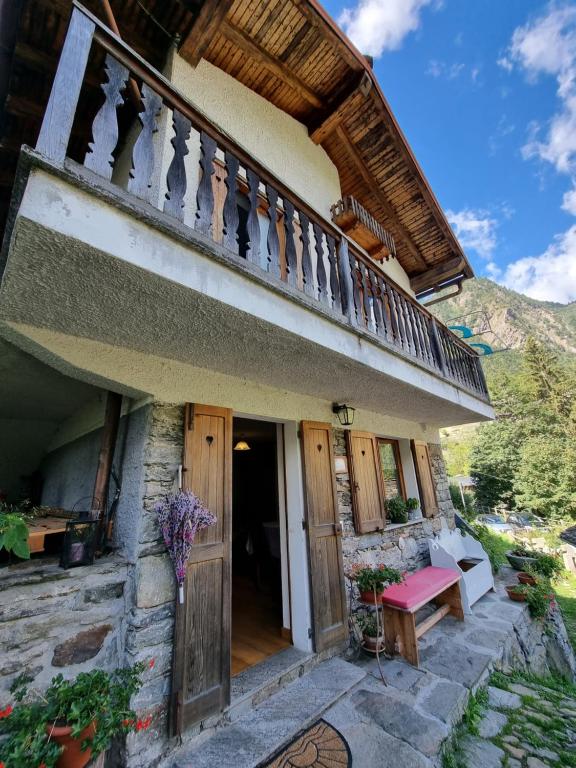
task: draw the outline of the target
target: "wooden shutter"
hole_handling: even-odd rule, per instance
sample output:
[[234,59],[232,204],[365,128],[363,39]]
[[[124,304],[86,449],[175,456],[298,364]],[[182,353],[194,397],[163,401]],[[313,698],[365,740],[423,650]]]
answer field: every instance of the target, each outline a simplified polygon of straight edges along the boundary
[[302,421],[301,427],[307,510],[307,525],[309,545],[314,627],[315,650],[319,652],[344,640],[347,635],[347,617],[341,539],[342,530],[339,518],[334,467],[331,424]]
[[385,497],[377,439],[372,433],[353,431],[346,431],[346,440],[355,528],[357,533],[361,534],[384,529],[385,521]]
[[217,524],[197,534],[189,560],[185,586],[185,603],[176,605],[173,675],[173,702],[172,717],[173,729],[177,734],[209,715],[221,711],[230,701],[231,607],[231,542],[232,410],[188,403],[185,414],[184,464],[183,487],[193,491],[217,518]]
[[424,516],[429,517],[434,516],[438,511],[435,486],[432,473],[428,447],[427,442],[412,440],[411,444],[420,494],[420,499]]

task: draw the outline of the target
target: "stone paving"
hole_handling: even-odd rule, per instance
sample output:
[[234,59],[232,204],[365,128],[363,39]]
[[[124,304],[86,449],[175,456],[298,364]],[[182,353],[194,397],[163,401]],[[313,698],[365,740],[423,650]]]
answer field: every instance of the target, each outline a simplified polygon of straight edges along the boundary
[[[421,665],[419,670],[398,658],[381,662],[387,685],[381,680],[376,659],[364,656],[352,664],[337,658],[323,663],[314,671],[304,675],[204,741],[180,750],[163,764],[172,768],[199,768],[217,765],[221,768],[253,768],[310,723],[322,718],[339,730],[350,746],[354,768],[436,768],[442,764],[442,755],[466,709],[471,694],[487,685],[495,669],[505,672],[520,669],[533,674],[566,673],[574,663],[561,622],[555,621],[548,627],[531,620],[525,605],[511,602],[504,591],[504,583],[499,580],[496,591],[483,597],[463,623],[447,616],[420,640]],[[565,743],[562,754],[574,754],[574,762],[552,760],[553,746],[538,744],[539,719],[573,715],[572,704],[560,698],[556,715],[547,712],[548,698],[539,709],[531,703],[532,690],[526,682],[526,692],[514,687],[521,684],[513,682],[508,691],[492,686],[487,703],[488,710],[476,733],[466,739],[466,762],[451,763],[450,768],[531,768],[576,766],[576,753]],[[524,716],[525,707],[533,721],[527,730],[517,724],[509,725],[515,708]],[[504,573],[506,581],[513,575]],[[550,626],[561,628],[550,632]]]
[[492,679],[493,685],[488,688],[487,706],[479,723],[471,729],[476,733],[467,735],[458,746],[449,764],[461,768],[472,768],[476,766],[516,768],[555,768],[576,766],[576,686],[560,686],[548,680],[520,675],[507,676],[496,673]]

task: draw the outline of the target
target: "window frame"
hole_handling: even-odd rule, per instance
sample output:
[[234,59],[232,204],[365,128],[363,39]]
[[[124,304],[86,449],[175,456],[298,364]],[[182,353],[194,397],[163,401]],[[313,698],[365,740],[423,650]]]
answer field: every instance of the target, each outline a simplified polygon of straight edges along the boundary
[[407,500],[407,496],[401,457],[399,439],[379,437],[377,436],[376,438],[378,450],[379,467],[381,472],[385,501],[388,498],[386,492],[385,479],[381,461],[380,448],[381,444],[388,444],[392,445],[400,489],[400,495],[405,502]]

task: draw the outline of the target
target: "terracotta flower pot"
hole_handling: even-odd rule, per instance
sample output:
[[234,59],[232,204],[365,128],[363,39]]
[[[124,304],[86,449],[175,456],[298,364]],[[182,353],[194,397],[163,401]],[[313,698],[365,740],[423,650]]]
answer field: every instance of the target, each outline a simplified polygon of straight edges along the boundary
[[537,582],[535,578],[531,574],[524,572],[519,572],[517,576],[518,576],[518,581],[522,584],[526,584],[531,586],[535,586]]
[[513,586],[507,586],[506,589],[508,595],[511,600],[518,602],[526,602],[526,594],[523,592],[518,592],[516,586],[512,585]]
[[372,652],[382,651],[384,647],[384,636],[374,637],[363,633],[363,644],[366,649]]
[[56,764],[56,768],[83,768],[90,760],[92,756],[92,752],[90,748],[82,751],[81,747],[84,740],[94,736],[96,724],[92,723],[83,730],[77,738],[71,736],[72,730],[72,726],[58,726],[46,725],[46,731],[50,738],[64,749]]
[[360,591],[360,600],[365,603],[376,604],[380,603],[383,595],[383,590],[379,592],[376,592],[376,599],[375,599],[373,589],[368,591]]

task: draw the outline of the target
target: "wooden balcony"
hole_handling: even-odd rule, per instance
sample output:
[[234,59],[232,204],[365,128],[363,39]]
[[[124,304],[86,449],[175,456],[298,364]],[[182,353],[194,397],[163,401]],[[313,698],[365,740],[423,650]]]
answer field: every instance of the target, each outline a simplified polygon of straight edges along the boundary
[[[162,109],[170,112],[173,131],[172,155],[161,180],[168,191],[161,205],[165,218],[190,225],[205,238],[250,263],[264,275],[285,283],[289,292],[304,294],[324,311],[369,334],[372,341],[487,402],[487,391],[479,357],[393,281],[339,229],[323,218],[196,109],[164,77],[79,4],[75,4],[35,151],[60,168],[69,164],[68,151],[73,128],[86,117],[77,111],[90,56],[97,55],[104,64],[107,80],[102,86],[104,99],[91,124],[92,139],[82,165],[92,173],[115,183],[120,131],[118,109],[134,92],[134,86],[126,87],[130,78],[137,83],[140,130],[131,150],[131,171],[125,190],[133,198],[158,207],[158,194],[152,189],[161,161],[154,139]],[[185,160],[192,137],[200,143],[199,172],[188,173]],[[196,195],[193,214],[187,208],[191,188]]]

